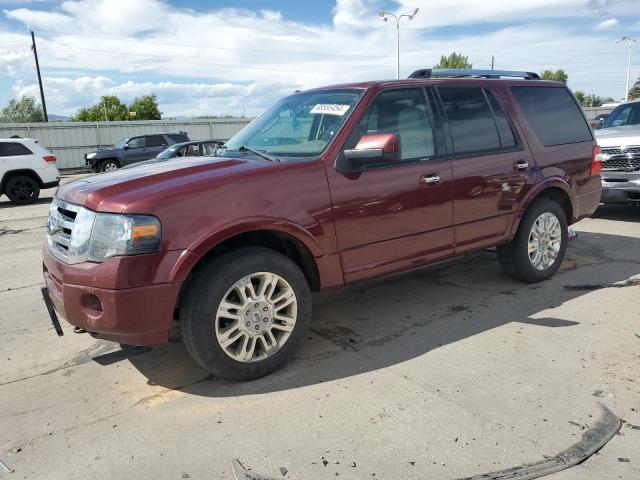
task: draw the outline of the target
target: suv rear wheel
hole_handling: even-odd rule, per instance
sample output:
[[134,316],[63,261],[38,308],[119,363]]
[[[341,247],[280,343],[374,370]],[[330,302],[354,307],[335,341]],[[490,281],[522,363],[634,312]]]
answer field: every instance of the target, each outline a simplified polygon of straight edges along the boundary
[[534,201],[524,214],[515,237],[512,242],[498,247],[498,260],[505,273],[515,278],[531,283],[546,280],[555,274],[563,261],[566,252],[568,237],[568,225],[564,209],[556,202],[545,197]]
[[269,374],[277,369],[289,358],[308,326],[311,315],[311,295],[307,281],[303,273],[290,258],[269,249],[252,247],[230,252],[212,260],[196,273],[188,288],[180,309],[180,321],[183,339],[187,350],[198,363],[217,377],[238,380],[250,380]]
[[31,177],[21,175],[13,177],[7,181],[4,192],[12,203],[20,205],[25,205],[33,203],[39,198],[40,188],[38,181]]
[[119,168],[119,164],[116,160],[112,159],[108,159],[103,161],[102,161],[100,165],[100,170],[103,172],[108,172],[117,170]]

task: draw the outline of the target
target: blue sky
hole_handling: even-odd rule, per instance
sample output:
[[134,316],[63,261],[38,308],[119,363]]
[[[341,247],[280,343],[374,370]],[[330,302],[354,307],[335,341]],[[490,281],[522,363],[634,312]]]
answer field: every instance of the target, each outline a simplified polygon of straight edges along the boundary
[[[202,0],[0,0],[0,106],[15,96],[38,94],[33,58],[29,48],[28,27],[36,32],[49,112],[71,116],[79,107],[97,102],[101,95],[114,94],[129,102],[134,96],[156,92],[164,116],[258,113],[276,99],[295,90],[333,83],[394,77],[395,71],[395,30],[393,24],[382,22],[376,15],[377,9],[400,12],[421,8],[415,19],[401,23],[401,74],[406,77],[413,69],[433,66],[443,53],[463,52],[477,68],[487,68],[494,54],[497,68],[535,70],[563,68],[569,75],[569,85],[574,89],[620,98],[625,92],[627,49],[614,41],[623,35],[640,36],[640,0],[482,0],[316,0],[312,1]],[[639,62],[633,57],[632,80],[640,74]]]

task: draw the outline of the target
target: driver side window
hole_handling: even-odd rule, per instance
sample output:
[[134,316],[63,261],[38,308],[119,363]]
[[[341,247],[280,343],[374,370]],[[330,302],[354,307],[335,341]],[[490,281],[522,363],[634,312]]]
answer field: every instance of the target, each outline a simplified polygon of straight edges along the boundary
[[130,149],[137,148],[141,148],[145,146],[145,141],[144,137],[138,137],[130,140],[129,140],[128,144]]
[[409,160],[427,158],[435,154],[433,130],[427,104],[422,89],[401,89],[385,91],[377,96],[358,124],[358,141],[364,134],[393,133],[398,135],[400,144],[401,160]]

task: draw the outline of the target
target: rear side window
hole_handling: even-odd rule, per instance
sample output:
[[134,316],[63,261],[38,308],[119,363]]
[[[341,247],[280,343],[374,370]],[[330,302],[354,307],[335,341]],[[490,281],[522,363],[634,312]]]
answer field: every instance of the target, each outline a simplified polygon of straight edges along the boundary
[[146,137],[146,147],[155,147],[165,145],[167,144],[167,142],[162,135],[151,135]]
[[500,139],[492,111],[482,88],[474,88],[438,87],[438,91],[440,95],[451,133],[455,153],[467,153],[500,149],[501,147]]
[[0,157],[16,156],[27,155],[31,155],[32,153],[27,147],[20,143],[4,142],[0,142]]
[[570,94],[565,88],[551,87],[512,87],[512,91],[519,104],[541,143],[547,147],[557,145],[593,141],[591,131],[579,107]]
[[181,143],[189,141],[189,139],[187,135],[181,134],[168,134],[167,136],[176,143]]

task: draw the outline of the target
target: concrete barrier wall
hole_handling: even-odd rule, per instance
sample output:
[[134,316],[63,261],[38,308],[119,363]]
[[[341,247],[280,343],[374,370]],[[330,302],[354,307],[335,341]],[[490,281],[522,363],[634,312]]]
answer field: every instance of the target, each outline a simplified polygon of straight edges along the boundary
[[40,144],[51,150],[58,159],[58,169],[72,169],[84,167],[85,163],[83,155],[98,148],[109,147],[122,138],[129,137],[141,134],[185,131],[192,140],[226,140],[242,129],[250,120],[243,118],[233,118],[230,119],[171,121],[133,121],[111,122],[65,122],[14,124],[0,124],[0,138],[6,138],[16,135],[23,138],[37,138]]

